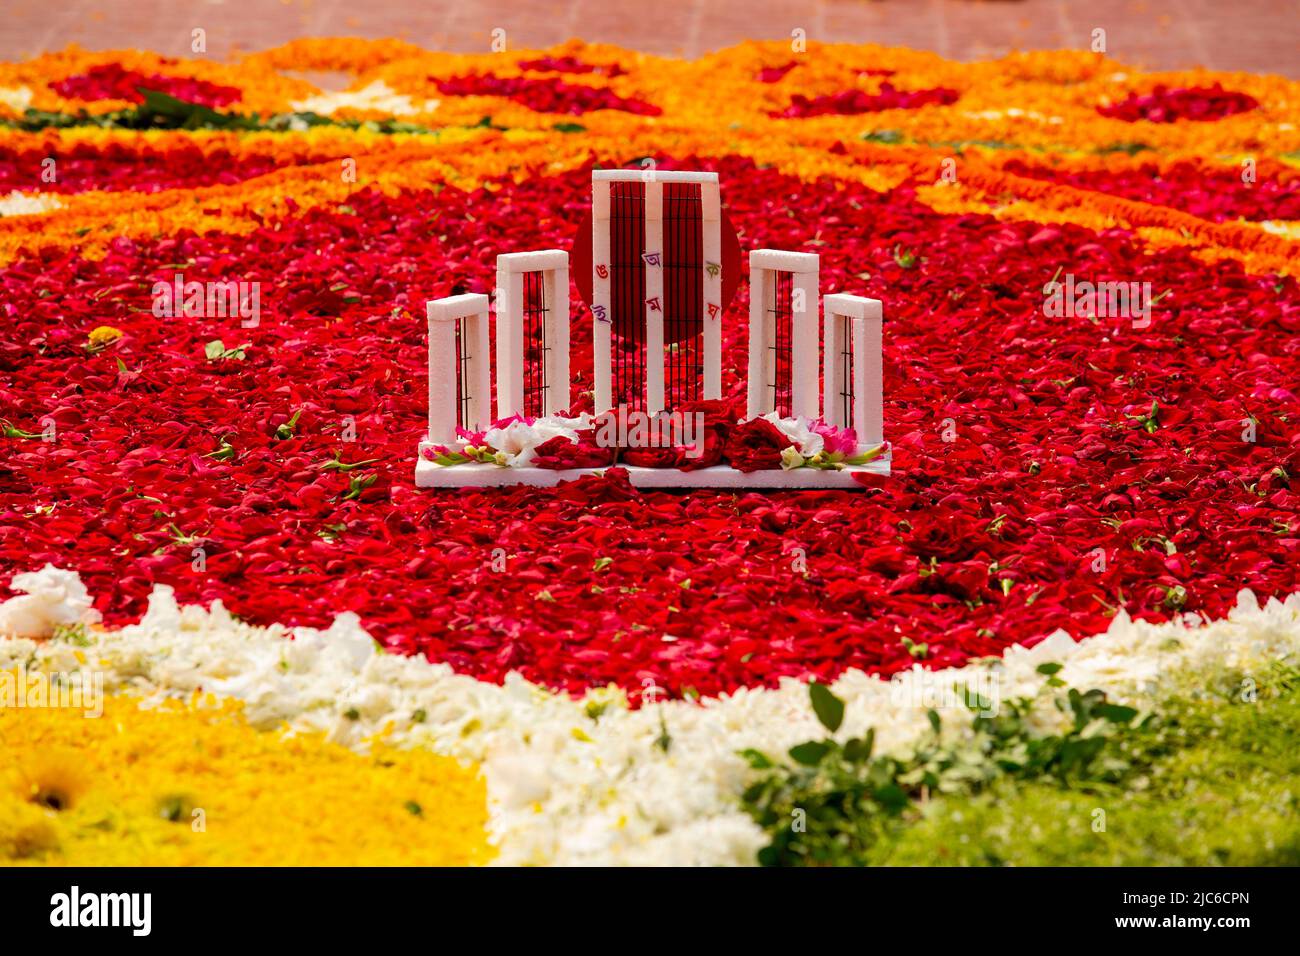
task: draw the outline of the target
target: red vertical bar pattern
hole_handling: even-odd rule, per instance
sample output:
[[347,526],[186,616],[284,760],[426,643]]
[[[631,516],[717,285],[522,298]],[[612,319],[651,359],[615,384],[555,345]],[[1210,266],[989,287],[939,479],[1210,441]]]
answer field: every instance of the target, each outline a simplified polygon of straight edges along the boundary
[[793,273],[776,271],[774,275],[774,300],[770,311],[773,315],[773,340],[768,349],[773,353],[771,366],[774,379],[767,384],[772,391],[772,405],[781,417],[790,417],[792,413],[792,354],[793,326],[792,298],[794,282]]
[[703,230],[701,188],[700,183],[664,183],[663,238],[665,349],[665,411],[671,411],[684,402],[698,400],[703,394],[702,337],[703,329]]
[[610,285],[612,334],[611,397],[615,407],[622,404],[635,409],[644,409],[646,396],[644,347],[645,337],[645,264],[642,257],[645,250],[645,183],[634,182],[612,182],[610,199],[611,267]]
[[531,419],[546,415],[547,396],[549,385],[547,378],[548,353],[547,332],[548,304],[545,300],[544,274],[539,271],[523,273],[523,414]]

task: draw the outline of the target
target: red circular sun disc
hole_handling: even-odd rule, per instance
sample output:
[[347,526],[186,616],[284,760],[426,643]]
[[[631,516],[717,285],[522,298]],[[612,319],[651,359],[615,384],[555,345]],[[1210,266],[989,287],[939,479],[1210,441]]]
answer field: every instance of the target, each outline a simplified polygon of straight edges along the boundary
[[[571,255],[572,276],[583,300],[590,308],[592,297],[592,214],[589,208],[583,219],[575,238]],[[720,224],[722,253],[722,300],[720,304],[724,314],[739,286],[741,258],[738,236],[724,209]],[[616,328],[618,334],[640,341],[645,323],[634,323],[630,329]],[[674,335],[675,329],[685,323],[665,322],[665,342],[670,343],[684,336],[684,331]]]

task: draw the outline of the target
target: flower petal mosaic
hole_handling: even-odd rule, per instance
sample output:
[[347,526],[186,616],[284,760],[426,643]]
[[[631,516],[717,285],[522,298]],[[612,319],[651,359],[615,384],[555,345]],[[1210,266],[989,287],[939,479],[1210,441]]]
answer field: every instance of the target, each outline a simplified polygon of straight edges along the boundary
[[[447,865],[844,863],[774,825],[791,787],[815,793],[829,752],[800,746],[823,733],[850,765],[866,750],[910,769],[932,748],[986,738],[968,695],[1001,700],[1025,736],[1070,742],[1070,707],[1129,744],[1206,704],[1196,689],[1212,685],[1229,702],[1247,680],[1284,724],[1300,640],[1300,83],[1244,73],[1142,72],[1100,54],[1060,51],[963,64],[906,48],[749,42],[688,61],[588,43],[479,55],[430,52],[400,40],[298,40],[230,62],[73,48],[0,67],[0,728],[0,863],[19,865]],[[865,454],[851,432],[810,415],[744,416],[751,282],[721,312],[719,396],[697,404],[703,427],[695,447],[609,448],[598,439],[593,309],[569,287],[571,404],[563,413],[492,421],[421,457],[456,468],[591,470],[550,487],[417,488],[411,472],[428,427],[427,301],[493,291],[499,253],[573,248],[591,213],[593,170],[715,173],[741,248],[817,253],[821,293],[860,294],[883,302],[883,445],[891,466],[842,488],[645,488],[628,469],[733,469],[744,476],[842,469]],[[855,846],[853,862],[915,859],[934,793],[977,802],[1008,783],[1005,762],[978,774],[898,775],[905,805],[872,804],[890,838]],[[1286,814],[1259,808],[1257,846],[1298,846]],[[346,74],[346,90],[330,92],[303,78],[323,70]],[[1161,779],[1157,756],[1112,785]],[[211,287],[234,291],[213,310]]]

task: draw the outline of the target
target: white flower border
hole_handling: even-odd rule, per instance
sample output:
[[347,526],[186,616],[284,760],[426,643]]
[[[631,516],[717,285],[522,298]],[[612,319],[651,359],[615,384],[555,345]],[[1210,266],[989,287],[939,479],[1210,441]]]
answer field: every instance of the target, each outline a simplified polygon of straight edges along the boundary
[[[28,634],[0,641],[0,668],[35,666],[66,672],[88,667],[104,673],[106,688],[150,696],[185,695],[199,689],[242,699],[254,724],[325,732],[331,739],[360,750],[376,734],[480,764],[489,786],[491,837],[500,850],[499,864],[749,865],[765,840],[738,803],[748,772],[737,751],[753,747],[775,755],[797,742],[825,735],[811,711],[805,684],[788,679],[777,689],[749,689],[698,703],[673,700],[630,711],[621,692],[598,689],[577,700],[547,691],[512,674],[501,687],[455,673],[446,665],[382,653],[352,613],[344,613],[327,629],[249,626],[236,620],[216,601],[211,608],[178,607],[170,587],[156,587],[142,621],[120,629],[87,628],[88,644],[32,639],[72,620],[93,618],[89,597],[75,573],[49,568],[15,578],[11,586],[29,592],[0,604],[0,634]],[[1100,688],[1131,705],[1151,704],[1192,676],[1235,670],[1250,673],[1300,653],[1300,595],[1259,605],[1247,590],[1227,618],[1210,623],[1192,615],[1160,625],[1134,622],[1121,611],[1105,633],[1076,643],[1059,630],[1033,648],[1011,647],[1001,659],[935,673],[917,668],[888,682],[858,671],[845,672],[832,686],[847,706],[840,739],[875,727],[878,747],[894,752],[925,731],[933,689],[961,682],[980,690],[995,676],[1003,697],[1040,694],[1045,680],[1036,668],[1052,660],[1063,664],[1058,676],[1074,688]],[[672,740],[666,751],[656,743],[665,730]],[[951,733],[970,721],[953,720]]]

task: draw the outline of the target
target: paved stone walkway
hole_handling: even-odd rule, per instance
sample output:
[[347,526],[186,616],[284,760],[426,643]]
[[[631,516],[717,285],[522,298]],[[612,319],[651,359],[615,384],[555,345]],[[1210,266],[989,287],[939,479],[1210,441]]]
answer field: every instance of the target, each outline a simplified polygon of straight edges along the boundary
[[653,52],[691,57],[747,38],[782,39],[799,27],[812,39],[904,45],[963,60],[991,58],[1016,49],[1088,47],[1093,28],[1106,28],[1108,52],[1121,59],[1154,69],[1196,66],[1300,76],[1300,0],[781,0],[335,0],[4,0],[0,26],[0,59],[16,59],[78,43],[91,49],[140,48],[178,56],[188,55],[190,31],[197,26],[207,30],[209,54],[219,57],[269,47],[299,36],[400,37],[429,48],[467,51],[488,49],[493,28],[505,28],[510,47],[543,47],[577,36]]

